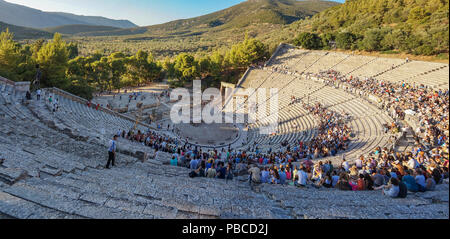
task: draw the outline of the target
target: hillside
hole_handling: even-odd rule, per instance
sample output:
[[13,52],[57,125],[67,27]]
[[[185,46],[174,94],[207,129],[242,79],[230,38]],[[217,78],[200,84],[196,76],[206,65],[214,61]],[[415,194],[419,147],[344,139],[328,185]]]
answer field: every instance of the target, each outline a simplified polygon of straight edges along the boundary
[[[344,4],[327,9],[308,20],[300,21],[293,23],[286,31],[293,32],[297,34],[305,31],[324,35],[328,34],[327,38],[337,40],[338,48],[355,50],[378,51],[395,51],[419,55],[427,55],[448,54],[449,44],[449,0],[347,0]],[[336,37],[341,33],[348,33],[345,37],[348,42],[338,42],[343,39]]]
[[43,29],[49,32],[53,33],[57,33],[56,32],[63,34],[73,35],[83,33],[95,32],[110,31],[116,30],[120,29],[116,27],[105,26],[101,26],[81,25],[66,25],[62,26],[47,28]]
[[252,24],[259,24],[263,23],[274,24],[289,24],[293,22],[318,13],[327,8],[338,5],[338,3],[329,1],[307,1],[285,0],[249,0],[226,9],[206,15],[190,19],[180,20],[158,25],[146,27],[149,31],[168,30],[198,29],[209,28],[218,28],[220,29],[238,27],[245,27]]
[[[132,53],[140,49],[152,51],[157,55],[170,56],[182,52],[204,52],[223,47],[241,41],[247,32],[251,37],[263,38],[268,34],[281,31],[280,29],[297,20],[312,16],[330,7],[340,4],[336,2],[313,0],[307,1],[285,0],[249,0],[226,9],[203,16],[187,19],[179,20],[157,25],[136,28],[122,29],[112,31],[90,32],[80,34],[72,40],[79,41],[82,46],[81,50],[84,55],[99,48],[107,53],[121,51]],[[272,45],[276,46],[279,42],[274,41]]]
[[19,40],[25,39],[46,38],[50,38],[54,35],[51,33],[46,31],[35,29],[24,27],[17,26],[9,24],[2,22],[0,22],[0,32],[4,31],[7,29],[14,34],[14,39]]
[[306,1],[286,0],[249,0],[223,10],[206,15],[188,19],[183,19],[161,24],[144,27],[129,29],[122,29],[109,32],[104,32],[85,34],[89,36],[105,36],[143,34],[143,33],[165,35],[165,34],[176,35],[185,35],[189,33],[196,34],[202,34],[206,31],[219,31],[234,28],[244,28],[253,24],[276,24],[285,25],[316,14],[327,8],[338,5],[338,2],[313,0]]
[[3,0],[0,0],[0,21],[10,24],[20,26],[34,28],[45,28],[66,25],[73,25],[77,24],[82,25],[93,25],[108,26],[120,28],[129,28],[136,27],[136,25],[127,20],[114,20],[102,17],[86,16],[82,16],[66,13],[46,12],[24,6],[7,2]]

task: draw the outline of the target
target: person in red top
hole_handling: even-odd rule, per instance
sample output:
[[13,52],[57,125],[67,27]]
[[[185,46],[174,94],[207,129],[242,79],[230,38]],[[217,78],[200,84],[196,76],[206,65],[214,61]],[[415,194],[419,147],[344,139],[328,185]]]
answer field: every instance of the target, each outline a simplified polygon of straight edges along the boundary
[[357,182],[357,189],[358,191],[362,191],[366,190],[365,179],[364,181],[364,176],[365,175],[361,174],[360,173],[359,178]]

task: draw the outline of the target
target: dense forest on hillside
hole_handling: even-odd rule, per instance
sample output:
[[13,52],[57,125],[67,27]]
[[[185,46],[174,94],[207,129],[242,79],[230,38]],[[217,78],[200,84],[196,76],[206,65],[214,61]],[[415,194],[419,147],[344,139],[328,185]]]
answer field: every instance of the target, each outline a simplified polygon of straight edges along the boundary
[[117,52],[107,55],[98,52],[87,56],[80,56],[77,44],[65,42],[59,33],[55,33],[53,40],[47,42],[43,40],[28,44],[20,44],[13,40],[13,35],[7,30],[0,34],[0,75],[14,81],[33,81],[36,73],[35,68],[38,64],[42,72],[41,87],[57,87],[88,99],[92,98],[92,93],[96,91],[106,91],[119,90],[124,87],[138,86],[162,79],[164,77],[168,78],[173,87],[182,86],[199,77],[216,86],[222,81],[235,82],[241,73],[250,65],[266,60],[268,56],[268,47],[258,40],[247,37],[240,43],[225,51],[217,51],[207,57],[197,57],[183,52],[173,59],[167,58],[160,62],[149,52],[140,50],[136,54],[128,55],[121,52]]
[[330,8],[307,20],[296,22],[289,27],[288,31],[302,32],[293,42],[300,46],[311,49],[328,49],[335,46],[341,49],[372,51],[396,51],[419,55],[435,55],[448,52],[449,46],[449,0],[347,0],[344,4]]

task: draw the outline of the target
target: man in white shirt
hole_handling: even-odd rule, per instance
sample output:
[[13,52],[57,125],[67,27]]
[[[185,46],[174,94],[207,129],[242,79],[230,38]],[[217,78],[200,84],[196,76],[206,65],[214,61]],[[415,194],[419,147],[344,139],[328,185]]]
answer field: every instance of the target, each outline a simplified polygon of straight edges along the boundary
[[37,97],[37,101],[41,100],[40,99],[41,93],[41,89],[38,89],[36,92]]
[[349,171],[350,167],[348,162],[344,159],[343,158],[342,166],[345,170],[347,173]]
[[412,170],[413,170],[417,167],[417,163],[415,159],[412,157],[410,157],[407,163],[408,168]]
[[261,172],[259,168],[254,165],[252,165],[250,169],[248,171],[251,176],[250,180],[252,181],[250,182],[256,183],[260,183],[261,181]]
[[356,159],[355,162],[356,166],[358,169],[362,169],[363,167],[361,157],[364,157],[362,155],[360,158]]

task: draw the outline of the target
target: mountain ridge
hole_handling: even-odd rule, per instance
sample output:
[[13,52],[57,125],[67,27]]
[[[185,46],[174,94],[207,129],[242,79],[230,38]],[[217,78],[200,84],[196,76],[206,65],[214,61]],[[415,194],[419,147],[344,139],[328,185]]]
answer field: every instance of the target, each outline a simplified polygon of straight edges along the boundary
[[32,8],[17,4],[10,3],[4,0],[0,0],[0,21],[9,24],[24,27],[41,29],[66,25],[87,25],[108,26],[122,28],[130,28],[137,27],[137,25],[128,20],[116,20],[98,16],[86,16],[60,12],[47,12]]
[[[184,31],[188,30],[192,32],[202,29],[222,30],[237,27],[244,27],[253,24],[261,24],[265,23],[272,24],[286,25],[305,18],[310,17],[330,7],[341,4],[333,1],[313,0],[298,1],[296,0],[249,0],[228,8],[204,15],[196,17],[171,21],[164,23],[152,25],[125,29],[121,29],[109,32],[110,35],[131,35],[136,34],[164,32],[177,31]],[[106,32],[103,32],[98,34],[103,37]],[[93,32],[90,36],[97,36]]]

